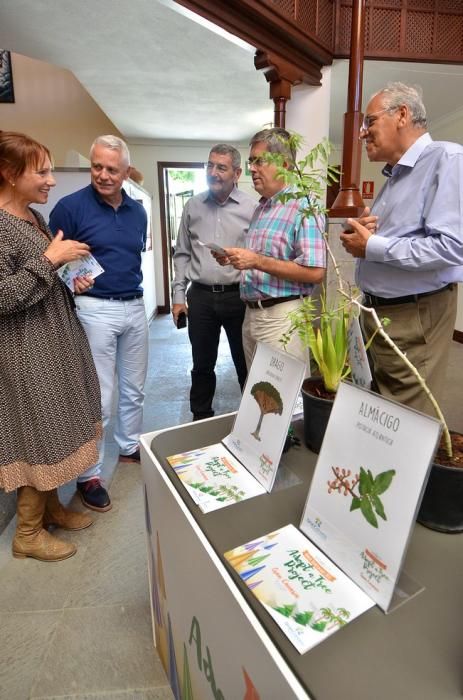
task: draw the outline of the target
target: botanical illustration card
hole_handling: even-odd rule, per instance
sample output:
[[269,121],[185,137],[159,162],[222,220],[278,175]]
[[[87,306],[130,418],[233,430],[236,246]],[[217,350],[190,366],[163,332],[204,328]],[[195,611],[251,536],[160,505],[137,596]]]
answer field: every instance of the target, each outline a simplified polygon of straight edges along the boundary
[[293,525],[289,525],[225,553],[225,557],[300,653],[304,653],[373,606],[374,602],[337,567]]
[[180,453],[167,458],[169,463],[172,467],[193,499],[204,513],[265,493],[265,490],[256,480],[231,454],[221,442],[213,445],[184,453]]
[[349,383],[342,383],[337,393],[306,503],[300,527],[314,543],[321,547],[338,566],[385,610],[389,607],[400,572],[426,479],[441,434],[441,423],[435,419]]
[[291,355],[276,350],[267,344],[259,343],[248,376],[237,416],[231,433],[222,441],[229,449],[246,467],[264,487],[268,492],[272,489],[284,445],[305,372],[305,364]]
[[94,279],[105,271],[104,270],[94,257],[90,253],[83,258],[67,263],[59,268],[57,272],[62,280],[73,293],[74,289],[74,281],[77,277],[90,276]]

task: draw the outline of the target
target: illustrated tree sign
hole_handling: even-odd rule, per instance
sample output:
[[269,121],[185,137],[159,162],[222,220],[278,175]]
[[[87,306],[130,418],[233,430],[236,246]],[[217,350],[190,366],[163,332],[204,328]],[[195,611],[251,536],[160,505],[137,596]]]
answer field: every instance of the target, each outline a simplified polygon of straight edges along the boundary
[[281,415],[283,411],[283,403],[279,392],[270,382],[262,381],[253,385],[250,392],[256,401],[260,409],[260,416],[255,431],[250,434],[257,440],[260,441],[260,433],[263,417],[268,414],[276,414]]
[[[351,512],[359,509],[365,519],[373,527],[378,528],[378,522],[377,515],[386,521],[387,517],[380,496],[385,493],[391,484],[396,471],[390,470],[379,473],[375,478],[371,471],[360,467],[360,472],[351,476],[351,471],[340,467],[331,467],[335,479],[327,481],[329,494],[336,493],[352,497],[350,508]],[[354,491],[357,487],[358,492]]]

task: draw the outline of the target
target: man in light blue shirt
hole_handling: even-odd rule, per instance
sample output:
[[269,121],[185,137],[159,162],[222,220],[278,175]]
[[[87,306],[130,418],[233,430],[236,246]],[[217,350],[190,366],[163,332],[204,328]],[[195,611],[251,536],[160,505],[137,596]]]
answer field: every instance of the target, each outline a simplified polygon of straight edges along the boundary
[[[358,221],[349,219],[352,231],[340,235],[344,248],[357,259],[356,281],[363,292],[365,305],[376,309],[379,316],[392,319],[387,332],[424,377],[433,394],[439,399],[445,376],[449,350],[454,330],[457,304],[457,282],[463,281],[463,146],[448,142],[434,142],[426,130],[426,112],[418,89],[399,83],[392,83],[372,97],[367,106],[360,136],[364,140],[369,161],[387,162],[383,172],[387,179],[376,199],[370,215],[368,209]],[[376,337],[370,349],[376,382],[382,394],[422,411],[432,413],[431,404],[409,370],[382,338]],[[370,314],[365,313],[362,320],[366,337],[372,334],[373,322]]]

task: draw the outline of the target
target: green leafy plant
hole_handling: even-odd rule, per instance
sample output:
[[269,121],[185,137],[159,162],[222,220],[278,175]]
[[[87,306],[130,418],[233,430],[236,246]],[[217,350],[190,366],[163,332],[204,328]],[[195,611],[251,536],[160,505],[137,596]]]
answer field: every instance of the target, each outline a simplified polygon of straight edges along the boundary
[[[350,495],[352,499],[350,508],[351,512],[359,509],[361,513],[368,523],[378,529],[378,521],[376,514],[386,522],[387,518],[380,496],[388,490],[396,473],[395,469],[379,473],[376,478],[369,469],[360,468],[359,472],[351,476],[351,471],[340,467],[331,467],[335,478],[328,481],[328,493],[341,493],[345,496]],[[354,491],[357,487],[358,492]]]
[[285,347],[293,334],[297,333],[305,347],[308,347],[321,375],[325,389],[329,392],[336,392],[340,382],[351,372],[348,363],[348,330],[351,313],[349,305],[343,303],[339,306],[329,307],[325,293],[321,293],[320,308],[311,296],[305,298],[300,307],[289,315],[291,325],[288,331],[282,338],[282,342]]

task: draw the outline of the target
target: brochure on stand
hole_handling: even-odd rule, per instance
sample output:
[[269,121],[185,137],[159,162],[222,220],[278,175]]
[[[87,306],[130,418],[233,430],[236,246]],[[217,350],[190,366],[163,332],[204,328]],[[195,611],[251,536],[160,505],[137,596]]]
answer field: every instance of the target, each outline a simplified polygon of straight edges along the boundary
[[233,549],[223,555],[300,653],[304,653],[373,606],[374,602],[293,525],[288,525],[259,539]]
[[74,280],[78,277],[89,276],[94,279],[105,271],[104,270],[94,257],[90,253],[84,257],[61,266],[57,271],[59,276],[72,292],[74,292]]
[[[316,544],[386,612],[390,607],[427,477],[442,429],[439,421],[374,393],[344,382],[337,393],[302,517],[301,530]],[[409,594],[401,591],[403,598]]]
[[232,432],[220,443],[184,453],[173,455],[167,458],[193,499],[200,507],[203,512],[208,512],[271,490],[273,485],[291,420],[294,407],[304,377],[305,365],[301,361],[283,352],[278,351],[263,343],[259,343],[252,363]]

